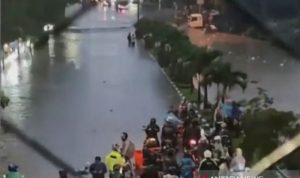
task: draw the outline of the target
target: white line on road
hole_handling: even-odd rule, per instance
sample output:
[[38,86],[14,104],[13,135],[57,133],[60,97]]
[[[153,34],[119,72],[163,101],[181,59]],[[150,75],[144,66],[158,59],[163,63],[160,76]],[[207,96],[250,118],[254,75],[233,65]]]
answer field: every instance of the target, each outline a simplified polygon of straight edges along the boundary
[[[162,67],[159,66],[159,67],[161,71],[164,75],[168,81],[169,81],[172,86],[176,91],[177,93],[180,97],[182,100],[184,97],[184,96],[179,89],[175,84],[170,78]],[[150,57],[153,61],[157,62],[156,58],[154,56],[150,51],[149,53]]]

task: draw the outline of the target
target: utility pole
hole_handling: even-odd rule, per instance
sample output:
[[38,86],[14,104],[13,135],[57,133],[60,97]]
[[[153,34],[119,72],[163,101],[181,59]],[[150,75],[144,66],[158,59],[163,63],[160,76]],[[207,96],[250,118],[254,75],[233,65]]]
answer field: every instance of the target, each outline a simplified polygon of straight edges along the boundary
[[137,21],[139,21],[140,17],[140,0],[138,0],[137,5]]
[[158,7],[160,11],[161,9],[161,0],[159,0],[159,7]]

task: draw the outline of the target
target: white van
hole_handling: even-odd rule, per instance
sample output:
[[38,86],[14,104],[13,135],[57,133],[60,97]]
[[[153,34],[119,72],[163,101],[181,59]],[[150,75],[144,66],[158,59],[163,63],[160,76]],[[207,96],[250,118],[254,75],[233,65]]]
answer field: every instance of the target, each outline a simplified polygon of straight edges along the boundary
[[199,13],[194,13],[196,14],[191,14],[188,19],[188,23],[189,27],[196,28],[202,28],[203,26],[203,16]]

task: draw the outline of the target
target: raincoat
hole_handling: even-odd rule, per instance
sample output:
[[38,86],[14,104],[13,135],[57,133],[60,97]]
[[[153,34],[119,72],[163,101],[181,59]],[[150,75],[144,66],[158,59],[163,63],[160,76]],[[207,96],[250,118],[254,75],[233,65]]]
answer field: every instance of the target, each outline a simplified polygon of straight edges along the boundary
[[21,178],[21,176],[19,172],[8,172],[10,173],[6,174],[6,178]]
[[234,116],[232,114],[234,113],[232,112],[233,108],[232,103],[224,103],[222,106],[223,114],[224,118],[231,118]]
[[116,151],[112,151],[112,152],[108,154],[105,158],[105,161],[106,165],[110,172],[113,172],[113,169],[116,164],[124,165],[123,164],[125,163],[125,159],[122,157],[121,153],[120,153]]
[[184,178],[192,178],[193,176],[193,170],[195,167],[195,165],[192,159],[190,158],[182,158],[181,161],[181,176]]

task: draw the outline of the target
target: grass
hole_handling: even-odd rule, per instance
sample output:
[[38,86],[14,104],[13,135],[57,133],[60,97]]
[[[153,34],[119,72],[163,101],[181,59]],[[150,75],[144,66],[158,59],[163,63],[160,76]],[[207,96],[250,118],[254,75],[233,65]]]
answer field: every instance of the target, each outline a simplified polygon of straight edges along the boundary
[[241,137],[237,138],[233,138],[232,142],[233,146],[234,149],[240,147],[243,142],[243,138]]
[[196,91],[193,92],[192,93],[190,88],[186,88],[178,87],[179,89],[182,93],[187,99],[188,101],[193,102],[197,102],[197,100],[198,96]]

